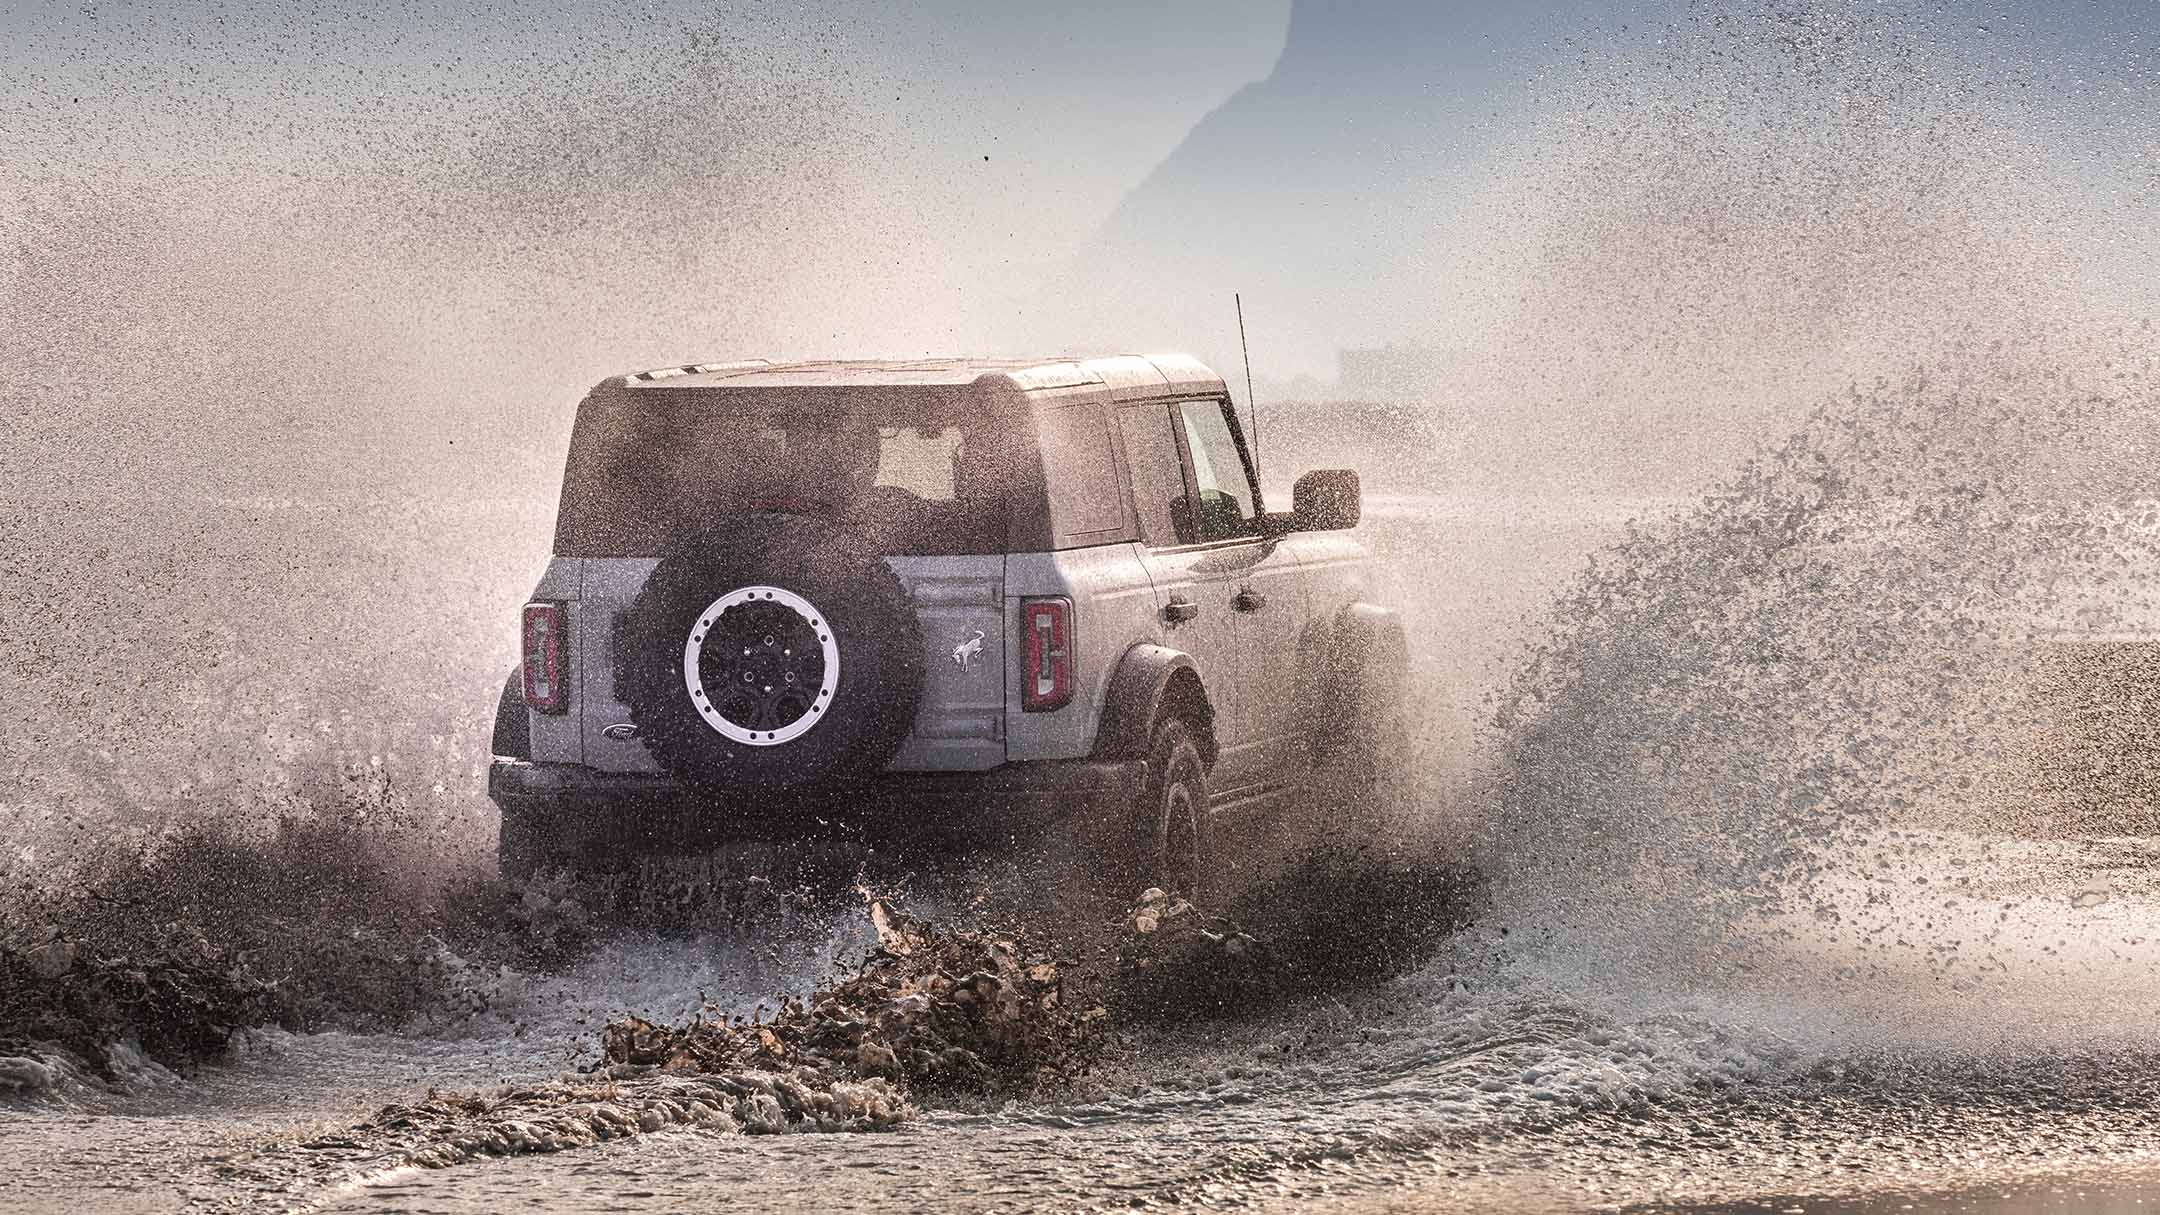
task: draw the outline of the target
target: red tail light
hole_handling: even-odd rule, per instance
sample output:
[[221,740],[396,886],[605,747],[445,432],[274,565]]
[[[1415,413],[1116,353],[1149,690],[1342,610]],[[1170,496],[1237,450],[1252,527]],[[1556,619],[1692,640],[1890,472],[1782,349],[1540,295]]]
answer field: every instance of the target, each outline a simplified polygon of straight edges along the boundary
[[535,602],[524,606],[522,617],[523,688],[525,704],[534,711],[549,714],[562,714],[567,709],[567,689],[565,685],[565,633],[566,613],[561,603]]
[[1072,700],[1074,689],[1071,625],[1071,600],[1064,598],[1029,598],[1021,601],[1021,624],[1023,635],[1022,701],[1025,712],[1044,712],[1062,708]]

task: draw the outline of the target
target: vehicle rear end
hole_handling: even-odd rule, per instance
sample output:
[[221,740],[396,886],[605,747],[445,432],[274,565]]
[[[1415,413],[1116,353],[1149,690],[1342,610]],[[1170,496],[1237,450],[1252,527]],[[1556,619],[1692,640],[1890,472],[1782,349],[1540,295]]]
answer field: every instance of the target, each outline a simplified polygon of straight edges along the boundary
[[[622,620],[663,560],[710,541],[716,530],[757,515],[796,514],[830,518],[866,540],[903,584],[914,609],[924,683],[918,718],[887,766],[900,770],[981,770],[1003,762],[1004,567],[1013,513],[1007,499],[1027,493],[1025,432],[1000,398],[969,385],[792,385],[754,374],[701,386],[695,379],[611,380],[594,389],[580,407],[566,471],[553,558],[534,599],[554,621],[537,633],[527,624],[527,670],[546,668],[552,651],[555,697],[532,702],[532,758],[615,774],[657,774],[663,768],[635,732],[615,675],[633,656],[619,653]],[[875,464],[865,493],[843,483],[828,440],[841,427],[875,432]],[[954,660],[955,637],[974,643],[965,662]]]
[[[504,808],[506,849],[513,821],[609,820],[629,826],[689,820],[721,832],[802,827],[801,796],[847,787],[846,805],[970,801],[989,813],[1016,797],[1050,805],[1095,781],[1120,797],[1133,774],[1085,764],[1096,705],[1114,657],[1112,636],[1081,633],[1086,588],[1123,578],[1137,613],[1149,613],[1144,572],[1114,556],[1124,531],[1058,537],[1052,504],[1077,518],[1084,493],[1044,468],[1043,435],[1065,435],[1008,376],[880,377],[702,370],[604,381],[581,404],[568,458],[553,558],[523,615],[523,705],[505,704],[490,790]],[[1021,760],[1077,760],[1054,774]]]

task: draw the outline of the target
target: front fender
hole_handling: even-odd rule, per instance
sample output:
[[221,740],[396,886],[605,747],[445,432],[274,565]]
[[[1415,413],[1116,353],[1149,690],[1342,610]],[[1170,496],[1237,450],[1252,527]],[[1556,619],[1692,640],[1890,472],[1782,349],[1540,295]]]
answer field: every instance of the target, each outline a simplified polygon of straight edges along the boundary
[[1337,633],[1341,649],[1360,660],[1374,653],[1407,652],[1407,639],[1400,613],[1394,609],[1363,602],[1347,605],[1337,616]]
[[1393,690],[1407,677],[1408,651],[1406,632],[1399,611],[1360,601],[1344,608],[1338,615],[1331,647],[1337,696],[1349,696],[1360,689]]
[[1361,601],[1347,605],[1337,613],[1308,658],[1308,673],[1303,690],[1315,757],[1326,758],[1349,737],[1372,699],[1398,696],[1408,673],[1407,635],[1398,611]]

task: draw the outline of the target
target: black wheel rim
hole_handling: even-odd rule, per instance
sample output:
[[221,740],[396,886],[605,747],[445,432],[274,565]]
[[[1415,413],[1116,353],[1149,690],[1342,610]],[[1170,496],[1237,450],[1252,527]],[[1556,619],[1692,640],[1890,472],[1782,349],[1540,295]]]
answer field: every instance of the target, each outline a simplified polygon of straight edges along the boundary
[[811,711],[825,675],[825,661],[818,631],[791,606],[767,600],[752,600],[727,608],[703,640],[699,660],[699,682],[715,711],[734,726],[753,732],[776,732],[794,724]]

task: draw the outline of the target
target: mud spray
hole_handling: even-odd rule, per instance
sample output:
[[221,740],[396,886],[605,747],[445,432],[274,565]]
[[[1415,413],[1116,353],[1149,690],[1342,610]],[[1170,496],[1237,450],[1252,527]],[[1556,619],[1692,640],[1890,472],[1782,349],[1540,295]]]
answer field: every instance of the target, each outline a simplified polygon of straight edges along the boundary
[[[1434,396],[1465,418],[1463,493],[1511,505],[1500,523],[1414,510],[1384,525],[1427,638],[1476,637],[1419,654],[1434,712],[1398,858],[1260,889],[1226,922],[1157,902],[1136,906],[1101,959],[1058,956],[980,917],[968,879],[866,912],[854,859],[697,861],[656,882],[503,886],[477,875],[486,809],[472,803],[488,687],[498,676],[497,619],[536,560],[489,520],[539,534],[547,442],[505,440],[524,416],[414,333],[405,367],[341,346],[447,468],[435,406],[489,400],[503,430],[468,437],[526,479],[481,505],[416,464],[398,482],[431,506],[308,506],[285,470],[140,457],[164,497],[26,467],[8,574],[55,627],[12,641],[25,718],[51,746],[20,751],[8,803],[37,833],[11,860],[8,1080],[27,1096],[8,1124],[33,1202],[72,1192],[83,1162],[145,1176],[177,1155],[200,1202],[480,1210],[524,1200],[929,1205],[1482,1201],[1540,1206],[2039,1183],[2060,1171],[2158,1161],[2160,921],[2149,728],[2160,559],[2160,336],[2152,329],[2152,48],[2079,45],[2107,86],[2081,86],[2065,49],[2011,23],[1981,33],[1856,5],[1674,10],[1671,22],[1560,47],[1538,88],[1550,122],[1466,177],[1469,205],[1429,245]],[[75,281],[36,248],[108,248],[114,203],[59,200],[33,214],[51,240],[18,257],[11,364],[53,380],[66,344],[32,303]],[[104,688],[105,636],[73,635],[155,574],[176,615],[109,632],[147,654],[187,645],[228,658]],[[579,195],[461,194],[443,177],[360,183],[428,194],[541,231],[605,209]],[[1579,510],[1593,485],[1638,503],[1589,563],[1524,520]],[[307,389],[276,443],[398,464]],[[358,266],[327,223],[301,274],[281,276],[254,230],[230,250],[282,299]],[[196,1110],[201,1117],[144,1142],[54,1120],[50,1111]],[[162,351],[238,351],[249,313],[223,295]],[[1491,900],[1468,924],[1419,867],[1469,850]],[[232,520],[233,553],[156,531],[172,492]],[[321,663],[272,638],[288,611],[376,647]],[[443,608],[427,626],[341,593],[363,569]],[[524,282],[491,245],[429,307]],[[460,152],[487,166],[555,162],[526,125]],[[229,430],[260,417],[191,362],[189,398]],[[70,380],[68,391],[138,425],[159,394]],[[91,499],[148,522],[121,544],[52,506]],[[1378,940],[1395,977],[1344,976],[1306,962]],[[155,762],[97,735],[92,700],[156,746]],[[95,548],[112,575],[86,591],[50,571]],[[164,815],[190,801],[236,823],[170,834]],[[695,60],[665,61],[690,96],[721,87]],[[649,165],[640,195],[682,201],[690,186]],[[620,105],[598,126],[697,123]],[[219,589],[234,561],[298,572]],[[694,246],[701,213],[687,204],[657,227]],[[738,1139],[737,1132],[876,1129],[889,1134]],[[396,521],[364,544],[340,535],[350,517]],[[417,1168],[523,1153],[516,1170]],[[657,316],[671,306],[649,283],[620,297]],[[602,363],[635,362],[642,336],[625,332]],[[775,123],[785,97],[735,119]]]

